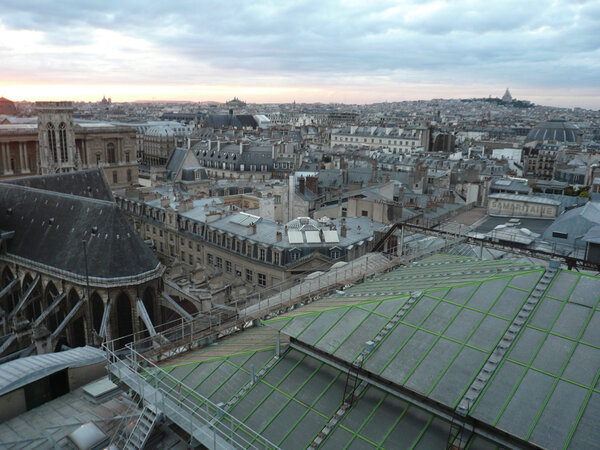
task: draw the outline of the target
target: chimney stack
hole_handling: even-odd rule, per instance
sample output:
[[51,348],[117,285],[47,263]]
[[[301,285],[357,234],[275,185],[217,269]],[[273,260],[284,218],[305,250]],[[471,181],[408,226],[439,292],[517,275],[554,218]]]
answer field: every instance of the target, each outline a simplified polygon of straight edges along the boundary
[[251,235],[257,234],[256,233],[256,223],[254,222],[250,224],[248,228],[248,234]]
[[340,233],[341,237],[344,237],[344,239],[347,235],[347,228],[345,224],[346,223],[342,224]]
[[167,196],[162,196],[160,202],[160,206],[163,208],[167,208],[170,204],[170,198]]
[[305,194],[305,190],[306,182],[305,178],[302,175],[299,179],[299,189],[301,194]]
[[282,240],[282,233],[279,231],[277,231],[276,234],[276,240],[277,242],[281,242]]

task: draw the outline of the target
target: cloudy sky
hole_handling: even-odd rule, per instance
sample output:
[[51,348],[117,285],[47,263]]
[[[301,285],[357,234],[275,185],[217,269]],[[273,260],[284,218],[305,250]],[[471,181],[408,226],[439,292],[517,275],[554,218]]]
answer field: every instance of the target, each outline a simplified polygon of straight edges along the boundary
[[116,102],[140,99],[205,100],[225,101],[235,95],[249,102],[309,101],[359,103],[402,100],[500,95],[510,86],[513,96],[548,105],[600,108],[600,0],[567,0],[405,0],[387,1],[361,0],[189,1],[83,0],[0,0],[0,95],[16,100],[53,99],[96,100],[105,94]]

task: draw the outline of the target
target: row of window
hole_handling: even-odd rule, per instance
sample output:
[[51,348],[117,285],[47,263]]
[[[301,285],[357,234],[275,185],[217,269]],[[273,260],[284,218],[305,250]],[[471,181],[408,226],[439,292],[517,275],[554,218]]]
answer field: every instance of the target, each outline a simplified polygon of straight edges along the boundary
[[[211,254],[207,252],[207,265],[211,266],[213,265],[221,270],[223,267],[223,261],[221,257],[215,257]],[[262,287],[266,287],[266,275],[262,273],[257,273],[257,284]],[[254,272],[250,269],[245,269],[245,278],[248,283],[253,283],[253,278]],[[225,269],[227,273],[232,273],[232,265],[231,261],[225,260]],[[236,276],[241,278],[242,274],[242,269],[236,266]],[[191,254],[190,259],[191,261]]]
[[[369,143],[369,142],[368,138],[338,137],[334,137],[334,142],[335,140],[347,142]],[[398,141],[395,139],[387,139],[387,144],[411,146],[415,146],[417,141]],[[381,144],[385,144],[386,139],[378,139],[377,143]],[[376,143],[375,138],[371,138],[370,143]]]
[[[118,173],[115,169],[112,174],[113,184],[117,184],[118,182]],[[127,169],[126,174],[126,178],[127,182],[131,182],[132,180],[132,174],[131,169]]]

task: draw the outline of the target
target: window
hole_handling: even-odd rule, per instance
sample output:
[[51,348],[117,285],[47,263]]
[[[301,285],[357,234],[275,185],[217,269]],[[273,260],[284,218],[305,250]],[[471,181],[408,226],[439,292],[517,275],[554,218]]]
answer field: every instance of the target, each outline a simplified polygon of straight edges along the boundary
[[361,214],[363,217],[367,217],[368,215],[368,211],[364,210],[363,211],[362,209]]
[[340,252],[337,250],[335,250],[331,252],[331,255],[333,259],[338,259],[340,256]]
[[557,238],[563,239],[567,239],[568,237],[568,233],[561,232],[555,231],[552,232],[552,237]]
[[236,251],[239,253],[241,253],[241,243],[240,241],[236,241]]
[[266,250],[261,248],[259,251],[260,256],[260,260],[264,261],[266,258]]
[[146,224],[146,231],[149,232],[150,228],[148,224]]
[[192,246],[192,242],[190,239],[188,242],[188,248],[190,249],[194,248]]
[[114,184],[118,183],[118,176],[117,171],[113,171],[113,182]]
[[125,160],[126,162],[130,162],[130,153],[131,152],[127,151],[125,153]]
[[207,254],[207,263],[208,265],[212,265],[213,263],[213,255],[211,254]]
[[299,253],[297,252],[291,252],[291,260],[294,261],[298,260],[299,258]]
[[241,278],[242,277],[242,273],[241,269],[240,269],[236,266],[235,272],[236,276],[237,277]]
[[266,278],[265,274],[258,273],[257,275],[258,279],[258,285],[263,287],[266,286]]
[[111,164],[116,162],[115,151],[115,147],[113,143],[108,143],[106,148],[107,156],[107,162]]
[[160,237],[163,237],[163,230],[159,230]]
[[61,161],[65,163],[68,159],[67,145],[66,138],[66,126],[64,122],[59,125],[59,139],[61,155]]
[[253,276],[252,270],[246,269],[246,281],[248,282],[252,282]]
[[221,257],[217,257],[216,260],[216,267],[218,268],[222,268],[223,264],[222,263],[222,259]]
[[279,265],[280,263],[280,254],[277,252],[273,252],[273,263]]
[[47,126],[48,142],[50,153],[54,162],[57,163],[58,161],[56,142],[55,128],[53,124],[48,122]]
[[233,272],[232,271],[232,266],[230,261],[226,261],[226,271],[229,273]]
[[185,253],[183,252],[181,252],[181,261],[185,262]]
[[131,169],[127,169],[127,182],[131,182],[132,180],[132,176]]
[[193,264],[193,255],[191,254],[189,254],[189,264]]

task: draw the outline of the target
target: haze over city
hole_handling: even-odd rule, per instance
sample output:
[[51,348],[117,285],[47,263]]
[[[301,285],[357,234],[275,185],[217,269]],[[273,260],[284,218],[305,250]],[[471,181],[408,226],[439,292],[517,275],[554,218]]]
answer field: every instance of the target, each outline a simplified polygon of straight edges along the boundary
[[500,95],[507,86],[516,98],[523,98],[543,105],[600,108],[600,37],[599,33],[600,3],[592,1],[387,1],[375,2],[353,1],[242,2],[234,7],[225,2],[198,2],[86,1],[51,3],[25,0],[3,2],[0,6],[0,25],[2,70],[0,74],[0,95],[16,100],[68,99],[90,101],[108,95],[115,101],[158,100],[224,101],[236,95],[253,103],[282,102],[364,103],[439,98],[468,98]]

